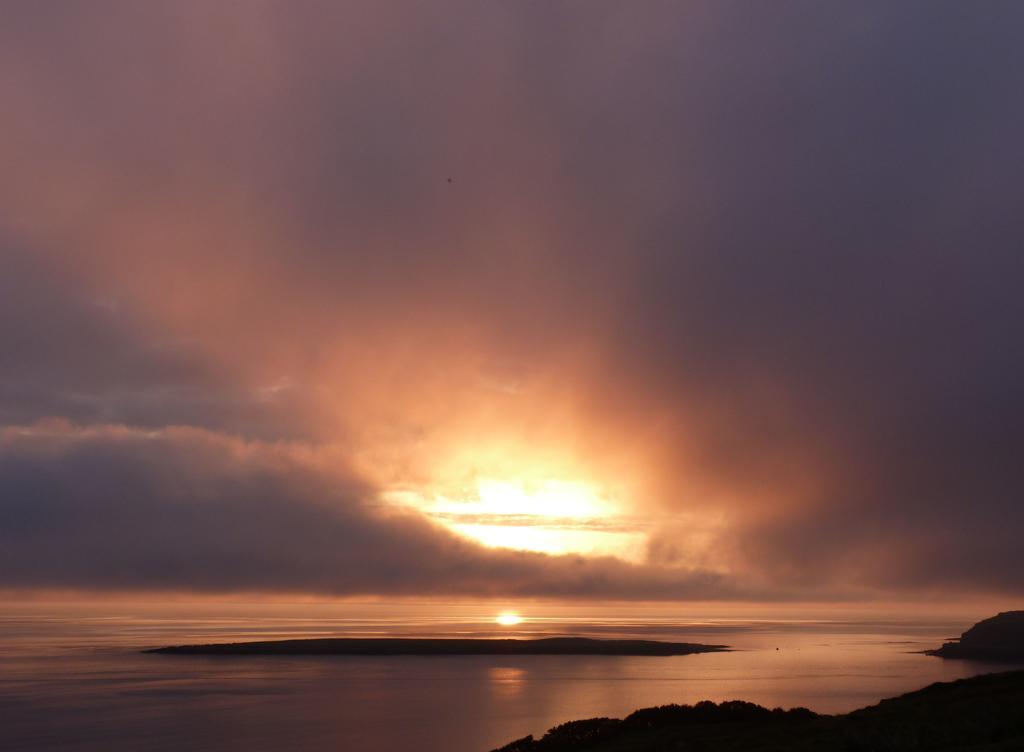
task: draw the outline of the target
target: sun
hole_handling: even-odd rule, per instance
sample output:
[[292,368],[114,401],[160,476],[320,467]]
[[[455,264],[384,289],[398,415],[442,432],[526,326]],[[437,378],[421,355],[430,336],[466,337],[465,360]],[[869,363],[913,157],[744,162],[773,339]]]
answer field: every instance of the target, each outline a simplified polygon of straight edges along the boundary
[[523,620],[521,616],[513,612],[503,612],[494,619],[496,623],[503,626],[514,626],[520,624]]

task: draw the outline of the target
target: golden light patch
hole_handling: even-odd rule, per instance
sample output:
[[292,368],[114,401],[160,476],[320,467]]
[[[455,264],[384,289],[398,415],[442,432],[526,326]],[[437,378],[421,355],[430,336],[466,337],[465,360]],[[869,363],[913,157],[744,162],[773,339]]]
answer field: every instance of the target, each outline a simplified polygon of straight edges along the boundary
[[645,549],[646,533],[629,526],[620,514],[616,504],[597,486],[582,482],[553,479],[529,481],[484,478],[475,481],[475,487],[457,492],[436,493],[428,496],[417,492],[392,493],[387,497],[393,502],[415,507],[446,527],[485,546],[537,552],[555,555],[571,553],[590,555],[610,555],[631,560],[640,560]]

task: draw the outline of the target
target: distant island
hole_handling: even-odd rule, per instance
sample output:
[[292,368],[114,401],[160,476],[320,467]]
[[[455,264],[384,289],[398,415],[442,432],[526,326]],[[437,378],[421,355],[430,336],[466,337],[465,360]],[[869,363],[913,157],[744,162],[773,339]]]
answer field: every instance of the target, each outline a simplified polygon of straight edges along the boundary
[[926,651],[930,655],[946,658],[981,660],[985,661],[1024,662],[1024,611],[1007,611],[979,622],[962,634],[958,640],[948,642],[936,650]]
[[492,752],[647,752],[667,750],[712,750],[719,752],[820,752],[825,749],[846,752],[903,752],[934,750],[988,752],[1024,750],[1024,670],[936,684],[844,715],[820,715],[806,709],[772,710],[747,702],[701,702],[695,705],[672,705],[639,710],[622,720],[601,718],[569,722],[551,729],[541,738],[525,737]]
[[636,640],[611,640],[579,638],[510,639],[431,639],[409,638],[326,638],[322,639],[298,639],[163,647],[142,651],[148,653],[187,655],[368,655],[376,656],[399,655],[408,656],[505,655],[671,656],[728,651],[728,646]]

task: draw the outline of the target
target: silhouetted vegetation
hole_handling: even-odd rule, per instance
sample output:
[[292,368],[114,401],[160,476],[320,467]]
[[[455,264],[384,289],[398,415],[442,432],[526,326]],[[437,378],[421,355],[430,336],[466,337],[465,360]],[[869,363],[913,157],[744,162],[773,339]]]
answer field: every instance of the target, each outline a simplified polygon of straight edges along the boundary
[[940,683],[842,716],[819,715],[805,708],[770,710],[748,702],[701,702],[695,705],[672,705],[639,710],[622,720],[603,718],[569,722],[552,729],[539,740],[529,736],[502,747],[494,752],[675,752],[683,750],[697,752],[909,752],[927,750],[986,752],[1024,750],[1024,671],[988,675],[947,683]]

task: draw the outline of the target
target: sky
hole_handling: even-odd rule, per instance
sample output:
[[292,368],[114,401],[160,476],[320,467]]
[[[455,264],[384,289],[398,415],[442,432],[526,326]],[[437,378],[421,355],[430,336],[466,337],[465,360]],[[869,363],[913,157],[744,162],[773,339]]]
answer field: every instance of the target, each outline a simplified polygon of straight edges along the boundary
[[0,38],[0,589],[15,593],[71,592],[788,602],[986,596],[1010,601],[1023,595],[1024,317],[1024,8],[1010,3],[909,2],[371,2],[184,0],[172,3],[8,1]]

